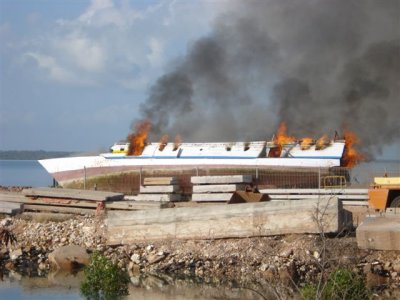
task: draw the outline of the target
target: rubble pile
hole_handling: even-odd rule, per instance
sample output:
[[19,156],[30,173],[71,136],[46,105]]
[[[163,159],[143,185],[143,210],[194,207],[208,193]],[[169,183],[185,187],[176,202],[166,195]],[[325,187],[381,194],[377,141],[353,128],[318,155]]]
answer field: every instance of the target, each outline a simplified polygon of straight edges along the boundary
[[318,235],[293,235],[253,238],[188,241],[171,240],[131,244],[131,245],[108,246],[104,238],[105,225],[101,217],[75,216],[67,220],[25,219],[19,217],[7,218],[0,221],[0,228],[7,230],[15,235],[17,242],[13,244],[1,245],[0,258],[0,268],[3,273],[11,271],[26,274],[46,274],[51,268],[48,257],[56,248],[68,245],[77,245],[85,248],[88,252],[99,251],[109,258],[120,267],[128,271],[132,279],[145,274],[163,274],[201,278],[206,282],[220,283],[222,281],[251,282],[255,280],[264,280],[270,282],[278,282],[288,285],[294,284],[299,285],[316,279],[320,272],[328,272],[339,266],[345,266],[365,276],[367,283],[370,287],[388,287],[391,292],[400,297],[400,257],[396,251],[358,250],[355,238],[350,236],[334,237],[322,237]]

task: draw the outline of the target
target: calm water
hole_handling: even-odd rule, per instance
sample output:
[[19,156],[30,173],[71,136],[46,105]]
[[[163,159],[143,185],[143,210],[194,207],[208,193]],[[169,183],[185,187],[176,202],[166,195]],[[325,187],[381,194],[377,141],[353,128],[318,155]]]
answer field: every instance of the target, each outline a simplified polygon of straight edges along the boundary
[[35,160],[0,160],[0,186],[22,186],[43,187],[50,186],[53,182],[52,178],[40,164]]

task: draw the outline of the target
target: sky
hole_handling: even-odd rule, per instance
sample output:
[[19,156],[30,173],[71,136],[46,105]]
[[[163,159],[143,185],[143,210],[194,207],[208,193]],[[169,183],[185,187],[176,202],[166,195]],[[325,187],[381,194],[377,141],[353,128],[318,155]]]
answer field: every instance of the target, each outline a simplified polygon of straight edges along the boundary
[[131,123],[137,115],[139,105],[144,99],[149,87],[171,62],[183,54],[188,44],[200,36],[207,33],[213,16],[220,5],[211,1],[168,1],[56,0],[0,0],[0,150],[32,150],[99,151],[126,137],[131,129]]
[[[305,0],[300,1],[256,0],[248,1],[222,0],[0,0],[0,150],[46,150],[96,152],[107,151],[110,145],[125,138],[140,120],[150,118],[154,125],[153,139],[157,139],[164,131],[172,136],[180,133],[185,141],[203,141],[265,139],[271,138],[281,121],[285,121],[296,135],[313,134],[315,138],[323,132],[331,134],[346,123],[359,134],[366,144],[366,152],[374,157],[399,159],[400,155],[400,140],[398,114],[392,112],[399,107],[398,61],[400,1],[396,0],[372,1],[327,1]],[[393,60],[381,60],[394,54]]]

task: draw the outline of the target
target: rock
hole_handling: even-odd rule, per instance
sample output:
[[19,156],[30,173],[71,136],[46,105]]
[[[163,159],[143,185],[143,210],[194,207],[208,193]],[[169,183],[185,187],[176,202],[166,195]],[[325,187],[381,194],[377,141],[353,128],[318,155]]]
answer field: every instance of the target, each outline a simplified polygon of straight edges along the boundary
[[287,258],[291,256],[293,253],[293,249],[286,249],[282,251],[279,255],[281,257]]
[[48,259],[49,259],[49,263],[57,269],[67,270],[71,271],[82,266],[88,265],[90,261],[90,258],[85,249],[79,246],[75,245],[69,245],[58,248],[49,254]]
[[394,272],[400,273],[400,262],[395,262],[394,264],[393,262],[392,268]]
[[131,261],[136,264],[140,264],[141,257],[139,256],[141,255],[134,253],[136,254],[133,254],[130,258]]
[[149,265],[157,263],[163,260],[163,258],[164,260],[166,256],[150,255],[148,258],[148,263]]
[[40,264],[39,262],[38,269],[42,271],[43,271],[47,269],[47,265],[43,262],[41,262]]
[[15,266],[13,262],[11,261],[9,261],[5,263],[5,268],[8,270],[14,270],[15,268]]
[[389,278],[387,277],[381,276],[372,272],[370,272],[366,274],[366,286],[369,288],[373,288],[377,286],[389,284]]
[[363,273],[366,274],[371,272],[371,264],[368,263],[364,265],[363,269]]
[[0,221],[0,225],[4,227],[8,226],[12,224],[12,219],[8,218],[6,218]]
[[16,250],[15,250],[10,253],[10,258],[11,260],[15,260],[19,258],[22,254],[22,249],[20,248]]
[[146,247],[146,251],[149,252],[153,250],[154,249],[154,245],[149,245]]
[[260,266],[259,270],[264,272],[268,269],[269,265],[264,263]]

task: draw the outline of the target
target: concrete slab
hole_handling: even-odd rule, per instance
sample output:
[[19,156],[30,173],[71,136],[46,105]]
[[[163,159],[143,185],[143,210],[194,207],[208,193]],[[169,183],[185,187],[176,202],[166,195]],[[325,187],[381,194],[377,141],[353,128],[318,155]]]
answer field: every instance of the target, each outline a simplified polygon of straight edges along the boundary
[[234,193],[206,193],[200,194],[192,194],[192,201],[199,202],[226,202],[230,200],[233,194]]
[[178,201],[182,201],[182,198],[180,194],[140,194],[138,195],[130,197],[135,201],[156,201],[165,202],[172,201],[170,202]]
[[362,223],[358,227],[356,231],[356,236],[358,247],[362,249],[385,250],[400,250],[400,215],[394,215],[386,216],[366,217]]
[[232,193],[236,191],[244,190],[246,186],[246,184],[221,184],[219,185],[194,185],[193,188],[193,193]]
[[246,183],[251,183],[252,181],[252,175],[232,175],[228,176],[195,176],[191,177],[191,183],[196,184],[225,184]]
[[178,239],[204,239],[227,238],[240,238],[256,236],[267,236],[285,234],[312,233],[320,233],[320,228],[315,220],[320,220],[320,224],[324,224],[324,232],[333,233],[341,231],[347,224],[343,216],[343,210],[339,201],[332,198],[328,199],[295,201],[288,201],[276,203],[268,202],[227,205],[215,205],[196,207],[188,207],[165,209],[157,209],[134,212],[110,211],[107,216],[107,244],[127,244],[142,241],[146,241]]
[[168,193],[172,193],[181,192],[181,190],[180,186],[176,185],[151,185],[149,186],[140,186],[140,193],[143,194],[145,193],[150,194],[155,194],[159,193],[163,194]]
[[148,177],[143,179],[143,185],[147,186],[150,185],[173,185],[178,184],[178,181],[176,177]]

